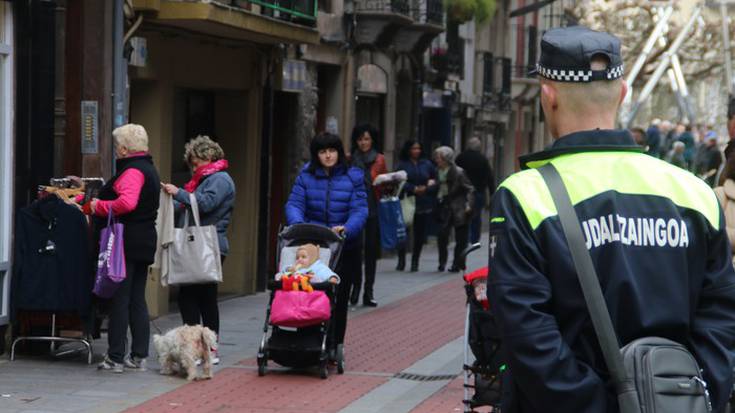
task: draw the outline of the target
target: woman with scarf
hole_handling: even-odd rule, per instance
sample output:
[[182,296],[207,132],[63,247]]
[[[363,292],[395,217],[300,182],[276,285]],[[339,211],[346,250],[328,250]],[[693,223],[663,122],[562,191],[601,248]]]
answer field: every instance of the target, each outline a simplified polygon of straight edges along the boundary
[[[378,131],[369,124],[355,126],[352,133],[352,142],[353,146],[352,159],[353,166],[363,169],[365,180],[365,188],[372,188],[372,192],[368,190],[368,216],[364,229],[364,283],[363,306],[376,307],[378,303],[374,300],[373,289],[376,271],[376,265],[380,249],[380,241],[378,215],[378,204],[381,194],[380,188],[371,184],[377,176],[388,172],[384,155],[378,152],[376,141],[378,137]],[[350,297],[351,304],[356,305],[359,299],[362,277],[359,272]]]
[[[231,176],[226,172],[228,164],[221,146],[207,136],[198,136],[185,145],[184,160],[190,165],[195,175],[181,189],[171,184],[162,184],[163,190],[174,197],[177,213],[190,205],[189,195],[193,193],[198,204],[201,225],[216,225],[222,263],[229,250],[226,232],[230,221],[235,198],[235,186]],[[217,300],[218,288],[217,283],[204,283],[206,284],[182,285],[179,289],[178,303],[183,322],[187,325],[201,324],[209,328],[219,336],[219,313]],[[219,363],[218,354],[214,353],[213,364]]]

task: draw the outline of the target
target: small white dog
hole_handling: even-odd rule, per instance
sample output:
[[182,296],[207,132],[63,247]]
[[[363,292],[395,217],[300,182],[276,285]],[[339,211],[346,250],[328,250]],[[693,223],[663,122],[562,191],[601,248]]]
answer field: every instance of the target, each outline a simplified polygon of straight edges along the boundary
[[[208,328],[200,325],[191,326],[185,325],[168,331],[165,335],[154,335],[153,342],[158,355],[161,368],[160,373],[165,375],[178,374],[185,372],[189,381],[197,379],[209,379],[213,377],[211,358],[211,351],[216,350],[217,342],[216,334]],[[197,360],[201,360],[203,375],[197,377]]]

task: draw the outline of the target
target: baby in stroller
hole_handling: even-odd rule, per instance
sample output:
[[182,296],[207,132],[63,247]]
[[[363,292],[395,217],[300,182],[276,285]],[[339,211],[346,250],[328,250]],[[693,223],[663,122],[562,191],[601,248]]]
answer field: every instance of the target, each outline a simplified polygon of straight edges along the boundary
[[[329,228],[312,224],[297,224],[286,228],[279,234],[277,258],[279,270],[269,285],[271,295],[263,330],[263,336],[258,353],[258,374],[265,376],[268,360],[272,360],[283,366],[295,368],[318,366],[320,377],[326,378],[328,374],[328,339],[331,315],[335,305],[336,287],[341,278],[332,270],[339,259],[344,239]],[[338,360],[337,371],[341,375],[344,371],[343,360]]]
[[[501,389],[501,376],[506,368],[502,361],[500,353],[500,339],[495,319],[491,311],[491,305],[488,301],[486,291],[487,280],[489,271],[487,266],[464,275],[465,287],[467,298],[467,315],[465,329],[465,360],[464,364],[465,388],[465,412],[473,412],[475,408],[483,406],[493,406],[493,412],[499,412]],[[468,351],[469,347],[476,360],[470,365]],[[474,389],[474,394],[470,398],[469,389]],[[474,376],[474,383],[470,384],[470,376]]]
[[285,290],[301,290],[310,292],[314,290],[310,283],[316,283],[329,282],[333,284],[338,284],[340,280],[338,275],[319,259],[319,247],[311,243],[307,243],[298,247],[296,251],[296,262],[292,265],[286,267],[285,271],[277,273],[275,277],[276,281],[282,281],[282,288]]

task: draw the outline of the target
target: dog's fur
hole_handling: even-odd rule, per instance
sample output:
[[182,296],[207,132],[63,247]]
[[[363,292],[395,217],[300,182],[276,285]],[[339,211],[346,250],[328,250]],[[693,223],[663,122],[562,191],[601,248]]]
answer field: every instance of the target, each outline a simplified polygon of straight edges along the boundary
[[[209,379],[213,376],[210,350],[216,350],[217,344],[216,334],[208,328],[200,325],[190,326],[185,325],[168,331],[165,335],[154,335],[153,342],[158,355],[161,368],[160,373],[166,375],[186,373],[187,380],[202,379]],[[197,360],[201,360],[202,364],[203,375],[197,377]]]

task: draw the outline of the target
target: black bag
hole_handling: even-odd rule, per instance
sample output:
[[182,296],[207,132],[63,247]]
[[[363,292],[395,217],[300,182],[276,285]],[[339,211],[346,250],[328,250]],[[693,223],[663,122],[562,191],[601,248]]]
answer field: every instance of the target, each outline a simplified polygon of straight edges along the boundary
[[704,413],[712,411],[708,390],[696,360],[686,347],[669,339],[657,337],[646,337],[635,340],[620,349],[619,345],[592,261],[585,244],[578,218],[559,173],[549,162],[538,170],[549,189],[557,211],[573,260],[587,306],[604,358],[614,382],[621,413]]

